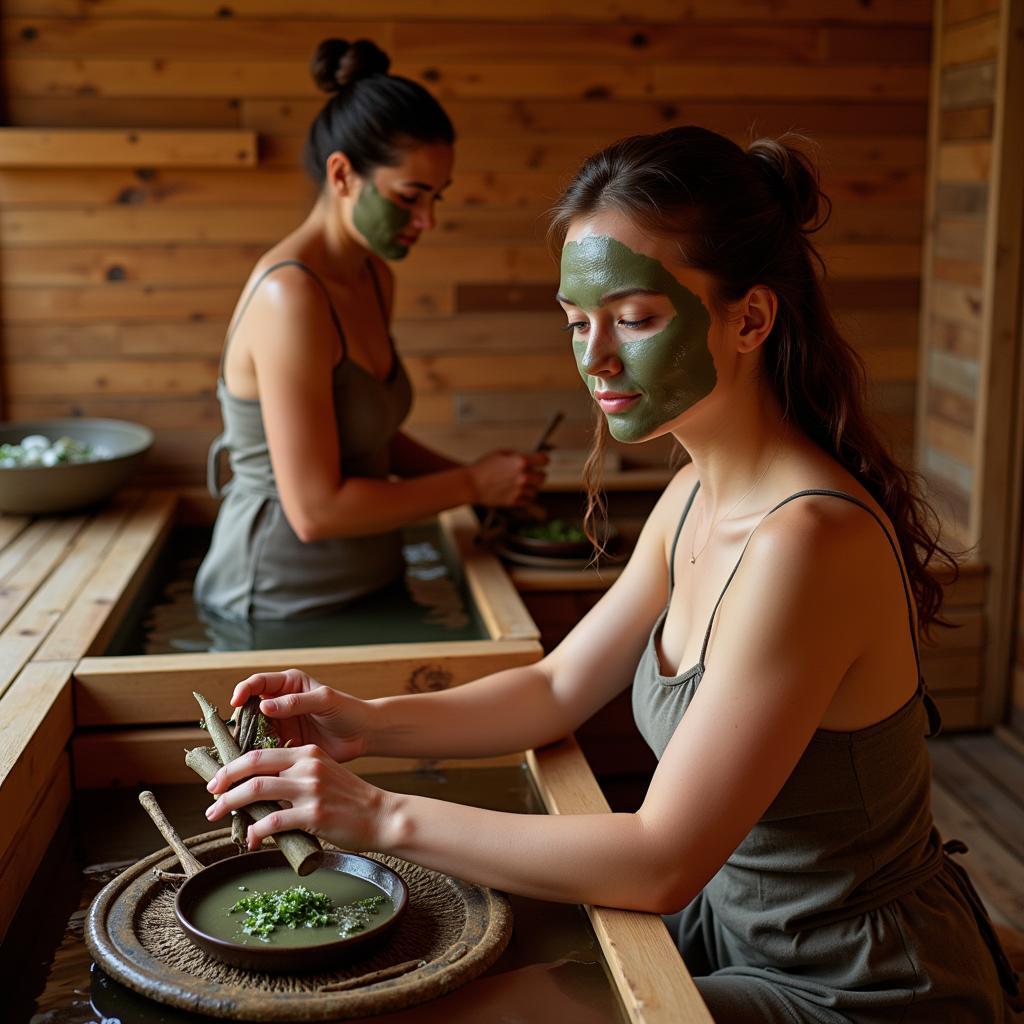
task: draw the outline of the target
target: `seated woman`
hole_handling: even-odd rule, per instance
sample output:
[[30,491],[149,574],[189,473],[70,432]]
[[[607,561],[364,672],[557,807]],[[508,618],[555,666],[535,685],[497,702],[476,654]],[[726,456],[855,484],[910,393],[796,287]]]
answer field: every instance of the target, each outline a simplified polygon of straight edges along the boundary
[[210,486],[218,494],[218,455],[227,450],[234,475],[225,490],[209,551],[197,574],[193,593],[200,606],[227,620],[283,620],[333,609],[395,581],[403,571],[400,527],[464,503],[511,507],[531,500],[542,481],[546,456],[498,450],[465,467],[422,446],[400,431],[412,403],[411,385],[389,334],[394,281],[385,261],[401,259],[434,222],[434,207],[451,178],[454,132],[446,113],[427,91],[412,81],[386,74],[390,61],[372,42],[328,40],[319,45],[311,67],[317,83],[332,96],[312,124],[307,145],[307,166],[321,187],[318,202],[304,222],[258,260],[230,325],[217,386],[225,430],[210,452]]
[[[555,210],[554,237],[562,244],[559,301],[566,313],[576,362],[614,437],[631,443],[671,433],[692,457],[661,496],[621,577],[561,644],[537,664],[498,673],[451,691],[362,701],[323,686],[297,671],[253,675],[235,688],[235,707],[255,693],[293,747],[248,755],[217,773],[211,820],[251,801],[256,793],[291,805],[249,829],[250,845],[283,828],[307,828],[344,847],[382,851],[515,894],[664,913],[705,1002],[720,1022],[991,1022],[1004,1020],[1015,978],[965,872],[951,858],[932,824],[926,734],[938,727],[937,711],[921,684],[917,629],[935,621],[942,595],[927,566],[939,549],[928,509],[875,435],[863,410],[861,364],[832,321],[809,232],[820,225],[823,198],[807,157],[777,141],[759,140],[745,150],[711,131],[691,127],[623,140],[586,161]],[[559,818],[513,815],[381,791],[339,764],[359,754],[474,757],[540,746],[565,736],[630,684],[637,725],[661,761],[637,812]]]

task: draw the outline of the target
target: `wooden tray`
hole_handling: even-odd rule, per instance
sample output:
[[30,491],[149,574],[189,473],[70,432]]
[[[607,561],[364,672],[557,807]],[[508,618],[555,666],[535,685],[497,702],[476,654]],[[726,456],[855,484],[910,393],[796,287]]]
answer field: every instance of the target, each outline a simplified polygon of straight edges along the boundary
[[[330,972],[282,975],[246,971],[218,962],[190,944],[172,917],[174,886],[155,877],[152,869],[177,870],[177,859],[167,847],[129,867],[98,894],[87,915],[85,937],[90,953],[104,972],[125,986],[157,1002],[222,1019],[253,1021],[313,1021],[346,1019],[393,1011],[436,998],[483,973],[502,953],[511,934],[512,916],[506,896],[394,858],[373,855],[399,872],[410,886],[409,908],[396,928],[367,956]],[[222,829],[186,840],[199,859],[209,863],[234,853],[229,830]],[[411,960],[422,963],[399,976],[375,980],[368,975]]]

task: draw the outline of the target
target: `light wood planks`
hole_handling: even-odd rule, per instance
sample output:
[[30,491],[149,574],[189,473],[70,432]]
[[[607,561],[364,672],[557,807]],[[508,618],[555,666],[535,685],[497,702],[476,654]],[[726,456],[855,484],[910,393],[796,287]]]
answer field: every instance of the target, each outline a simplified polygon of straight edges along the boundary
[[[587,911],[633,1024],[710,1024],[711,1018],[661,918],[655,915],[587,905]],[[564,815],[608,813],[609,807],[575,740],[571,739],[527,753],[527,761],[548,813]]]
[[[66,523],[74,529],[73,538],[69,542],[52,545],[52,559],[40,554],[33,559],[33,568],[40,572],[46,571],[31,596],[0,633],[0,699],[21,669],[33,656],[75,601],[120,533],[123,524],[130,514],[132,501],[115,499],[109,506],[78,529],[79,518],[71,519]],[[51,535],[63,542],[62,523]],[[22,590],[17,596],[26,596]]]
[[[149,727],[144,729],[90,730],[77,733],[72,744],[72,758],[76,789],[147,786],[196,782],[196,775],[183,763],[184,750],[208,744],[208,736],[203,730],[193,727]],[[390,772],[443,770],[447,768],[493,766],[522,764],[521,753],[492,758],[429,760],[407,758],[363,757],[346,762],[346,768],[360,775]]]
[[928,187],[917,416],[917,458],[949,535],[991,569],[983,614],[985,631],[975,672],[979,685],[973,725],[996,723],[1003,719],[1009,687],[1007,666],[1012,659],[1014,607],[1018,599],[1022,475],[1019,464],[1024,441],[1018,414],[1024,395],[1020,381],[1022,228],[1024,209],[1019,187],[1024,101],[1024,48],[1020,5],[992,0],[952,0],[936,4]]
[[[832,222],[820,236],[834,278],[860,311],[885,310],[863,346],[871,371],[881,382],[910,384],[916,374],[915,334],[896,325],[915,316],[924,174],[929,18],[926,3],[787,0],[760,8],[739,0],[678,4],[654,0],[630,8],[615,0],[483,5],[444,0],[433,8],[408,0],[351,5],[341,14],[325,1],[297,11],[273,0],[226,6],[201,1],[109,0],[83,8],[76,0],[19,1],[0,18],[8,112],[15,130],[91,129],[146,138],[151,132],[260,133],[260,164],[245,171],[167,167],[148,157],[123,168],[0,170],[0,332],[10,408],[25,416],[44,401],[116,412],[117,402],[154,427],[189,400],[202,403],[202,429],[161,431],[145,472],[156,483],[198,485],[217,414],[212,395],[220,338],[243,281],[259,252],[299,224],[313,200],[313,189],[298,166],[302,141],[323,99],[307,77],[306,62],[317,40],[328,35],[369,35],[391,53],[395,68],[443,96],[459,133],[456,173],[434,232],[398,270],[396,336],[423,362],[410,364],[422,395],[410,426],[448,454],[473,457],[492,439],[514,441],[477,397],[495,389],[485,363],[494,353],[509,391],[532,397],[571,387],[572,363],[530,376],[533,348],[566,355],[552,298],[557,272],[543,241],[545,212],[583,156],[620,136],[688,122],[706,124],[742,142],[752,133],[802,129],[821,141],[825,186],[837,205]],[[912,409],[906,403],[898,413],[880,412],[879,421],[897,446],[906,446]],[[536,333],[525,322],[543,311],[553,326],[550,334]],[[458,428],[471,417],[481,428],[476,444]]]
[[77,598],[50,632],[35,654],[36,661],[76,659],[104,646],[126,613],[157,557],[174,523],[178,496],[168,491],[156,491],[146,495],[123,521],[123,525],[82,587]]
[[538,641],[539,632],[508,575],[495,555],[476,541],[481,525],[469,507],[461,507],[441,513],[440,526],[446,543],[460,564],[475,606],[493,640]]
[[944,839],[959,838],[970,848],[963,861],[994,919],[1019,930],[1024,930],[1024,842],[1021,824],[1024,811],[1024,753],[998,737],[989,735],[973,735],[933,741],[929,745],[934,767],[932,802],[936,823]]
[[72,662],[34,663],[23,669],[13,684],[0,700],[0,861],[5,856],[62,756],[74,729],[71,694]]
[[29,810],[15,839],[0,858],[0,941],[5,935],[24,893],[32,879],[40,862],[70,805],[72,789],[69,756],[62,751],[51,775],[43,780],[43,786]]
[[239,167],[254,166],[256,162],[256,136],[248,131],[119,131],[99,129],[64,129],[0,128],[0,168],[28,168],[61,167],[65,168],[163,166],[192,167]]
[[225,701],[235,683],[256,671],[299,668],[315,676],[320,682],[367,699],[391,693],[418,692],[460,684],[500,669],[532,663],[542,655],[536,640],[488,641],[433,642],[414,646],[398,644],[297,650],[84,658],[75,669],[76,721],[80,727],[95,726],[186,722],[194,719],[192,690],[201,682],[210,700]]
[[[1008,668],[1016,646],[1016,611],[1021,574],[1021,528],[1024,521],[1024,427],[1019,420],[1024,401],[1024,194],[1019,186],[1024,166],[1024,7],[1020,3],[1000,4],[998,64],[990,206],[990,230],[986,240],[983,335],[986,342],[980,355],[979,426],[975,439],[975,459],[979,471],[971,508],[974,530],[994,567],[986,669],[993,681],[984,694],[983,721],[994,724],[1003,720],[1011,690]],[[1006,371],[1015,365],[1016,374]]]

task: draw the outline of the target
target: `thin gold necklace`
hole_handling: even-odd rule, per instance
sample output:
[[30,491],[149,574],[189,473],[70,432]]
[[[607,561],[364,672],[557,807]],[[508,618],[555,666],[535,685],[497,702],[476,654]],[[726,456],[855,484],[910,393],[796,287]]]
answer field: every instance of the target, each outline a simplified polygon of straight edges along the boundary
[[[739,506],[753,491],[764,478],[774,462],[782,443],[776,445],[776,447],[771,458],[754,482],[724,514],[713,521],[706,538],[699,550],[694,553],[694,543],[697,531],[696,526],[691,537],[690,564],[694,564],[706,548],[718,525],[732,514]],[[704,507],[702,502],[702,513]]]

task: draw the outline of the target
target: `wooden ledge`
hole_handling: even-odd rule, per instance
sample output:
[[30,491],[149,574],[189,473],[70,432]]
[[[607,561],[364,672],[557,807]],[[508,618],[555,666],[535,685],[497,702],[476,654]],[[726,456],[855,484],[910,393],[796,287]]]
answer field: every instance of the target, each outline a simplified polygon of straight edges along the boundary
[[180,167],[204,168],[249,167],[257,164],[257,136],[253,131],[225,130],[190,131],[171,130],[16,128],[0,128],[0,168]]

